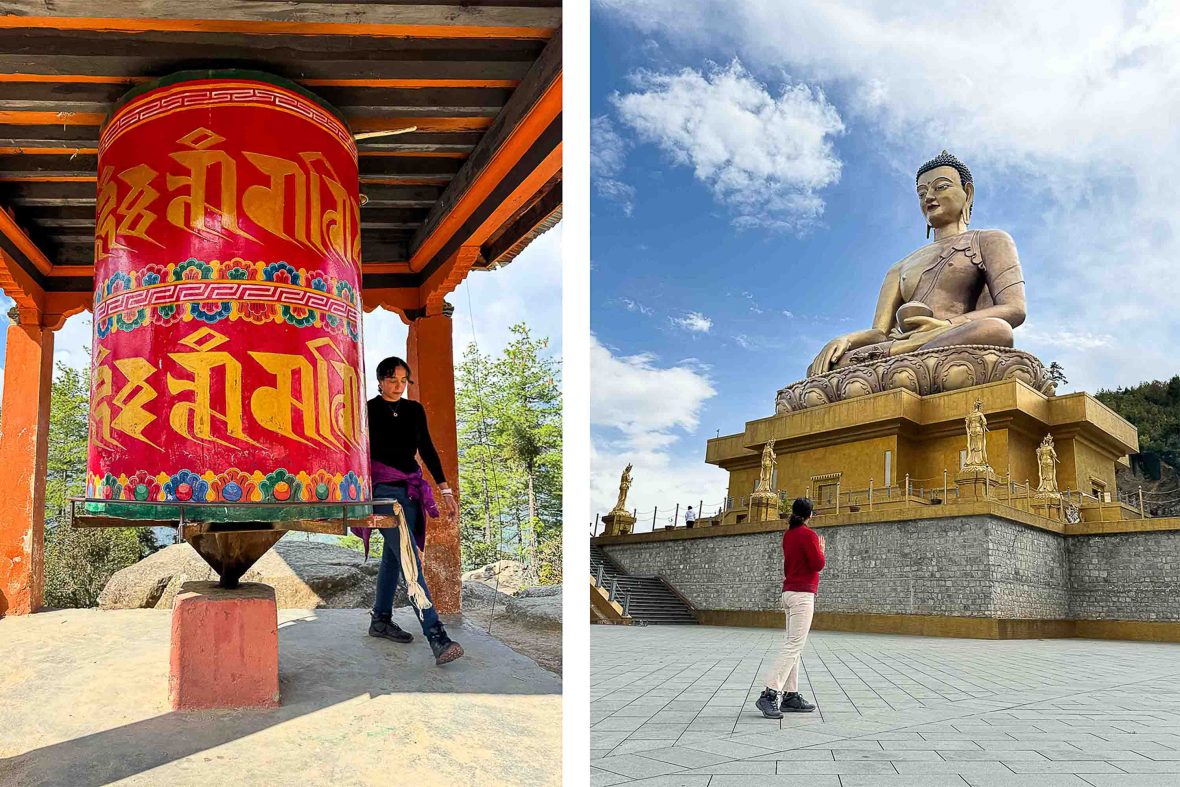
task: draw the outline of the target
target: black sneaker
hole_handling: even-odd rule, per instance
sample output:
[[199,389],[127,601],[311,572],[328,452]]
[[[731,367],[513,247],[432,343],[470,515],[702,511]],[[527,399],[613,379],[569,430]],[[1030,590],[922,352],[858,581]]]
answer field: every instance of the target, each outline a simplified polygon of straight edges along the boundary
[[767,687],[762,693],[756,702],[756,706],[766,718],[779,719],[783,718],[783,714],[778,707],[778,692]]
[[782,700],[780,708],[782,712],[809,712],[814,711],[815,705],[808,703],[798,692],[789,692],[784,694]]
[[462,647],[450,639],[441,623],[439,623],[428,631],[426,635],[436,661],[436,666],[441,666],[457,659],[464,655]]
[[391,613],[375,614],[371,612],[371,623],[368,632],[370,636],[384,638],[400,643],[410,643],[413,639],[412,634],[403,630],[396,624],[392,622]]

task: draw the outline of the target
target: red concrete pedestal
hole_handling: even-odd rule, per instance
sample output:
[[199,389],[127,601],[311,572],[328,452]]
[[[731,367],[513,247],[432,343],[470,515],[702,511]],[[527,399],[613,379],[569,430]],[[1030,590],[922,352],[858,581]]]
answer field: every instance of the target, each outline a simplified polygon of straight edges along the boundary
[[175,599],[172,618],[169,693],[173,710],[193,710],[218,708],[277,707],[279,703],[278,667],[277,608],[273,587],[247,582],[232,590],[222,589],[214,582],[186,582]]

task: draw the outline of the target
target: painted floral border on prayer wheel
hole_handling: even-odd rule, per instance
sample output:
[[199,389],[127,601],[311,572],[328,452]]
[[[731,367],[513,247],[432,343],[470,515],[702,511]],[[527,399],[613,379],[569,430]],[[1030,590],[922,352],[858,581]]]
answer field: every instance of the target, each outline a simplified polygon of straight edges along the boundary
[[215,521],[265,521],[341,515],[341,508],[250,508],[251,503],[361,502],[371,499],[361,339],[359,187],[356,144],[340,113],[305,89],[273,75],[243,71],[181,72],[136,89],[121,99],[103,127],[99,143],[91,397],[87,497],[112,501],[87,506],[88,512],[137,519],[161,519],[162,508],[140,503],[168,501],[228,504],[185,516]]

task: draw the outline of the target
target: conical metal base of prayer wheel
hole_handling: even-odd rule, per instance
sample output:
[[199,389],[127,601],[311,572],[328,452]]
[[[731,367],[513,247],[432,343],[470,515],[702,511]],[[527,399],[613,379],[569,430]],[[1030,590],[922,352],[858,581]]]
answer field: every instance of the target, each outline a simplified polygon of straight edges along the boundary
[[218,573],[220,587],[231,589],[237,587],[242,576],[286,533],[283,529],[253,532],[229,532],[197,533],[186,535],[185,539],[204,560]]

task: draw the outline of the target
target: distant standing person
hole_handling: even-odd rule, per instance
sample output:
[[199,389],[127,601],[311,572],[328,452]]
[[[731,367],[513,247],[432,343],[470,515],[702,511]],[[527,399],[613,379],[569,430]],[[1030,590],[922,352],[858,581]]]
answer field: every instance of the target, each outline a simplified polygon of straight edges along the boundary
[[684,517],[686,528],[693,528],[695,524],[696,516],[692,506],[690,504],[686,509]]
[[[430,438],[425,411],[421,403],[404,397],[411,380],[410,366],[401,358],[391,357],[381,361],[376,369],[380,394],[367,402],[367,409],[370,432],[370,454],[375,498],[393,498],[399,502],[416,547],[411,549],[422,594],[410,593],[412,606],[439,666],[463,656],[463,648],[449,638],[430,598],[419,555],[425,544],[425,513],[438,517],[440,512],[415,456],[420,455],[440,489],[448,522],[453,521],[459,512],[453,492],[448,486],[439,457]],[[412,642],[413,636],[392,622],[392,608],[395,592],[402,576],[401,543],[396,528],[382,528],[384,547],[376,585],[375,601],[371,615],[370,635],[404,643]],[[374,506],[374,513],[392,514],[392,506]],[[413,603],[415,594],[425,598],[424,609]]]
[[782,587],[782,602],[786,618],[786,635],[782,652],[766,676],[765,688],[755,704],[766,718],[782,718],[784,712],[810,712],[816,708],[798,693],[798,668],[813,618],[815,597],[818,589],[819,573],[825,566],[825,539],[807,526],[813,515],[813,504],[808,498],[794,499],[788,528],[784,533],[782,541],[784,564],[784,577]]

